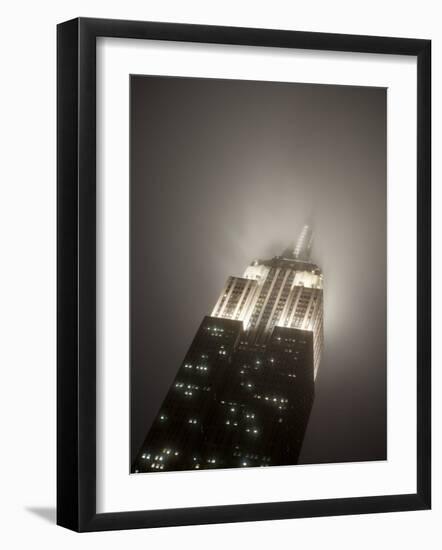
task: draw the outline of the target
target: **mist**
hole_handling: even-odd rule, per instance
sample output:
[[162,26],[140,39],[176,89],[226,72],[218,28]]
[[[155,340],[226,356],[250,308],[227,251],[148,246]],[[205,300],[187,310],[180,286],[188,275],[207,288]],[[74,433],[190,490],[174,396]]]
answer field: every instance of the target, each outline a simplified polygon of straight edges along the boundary
[[315,232],[312,258],[324,272],[324,353],[316,381],[316,396],[300,460],[304,463],[380,460],[387,458],[386,423],[386,89],[376,88],[165,77],[132,76],[131,87],[131,454],[136,453],[151,425],[204,315],[210,314],[228,275],[241,275],[251,260],[280,254],[287,245],[294,242],[304,223],[311,223]]

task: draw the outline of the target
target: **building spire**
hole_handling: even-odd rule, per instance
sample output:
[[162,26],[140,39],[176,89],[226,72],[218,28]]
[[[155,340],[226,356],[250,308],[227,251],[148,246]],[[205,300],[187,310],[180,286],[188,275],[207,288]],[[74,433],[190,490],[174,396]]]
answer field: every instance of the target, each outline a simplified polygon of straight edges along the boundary
[[310,257],[313,239],[313,231],[309,225],[304,225],[302,230],[299,236],[294,249],[293,254],[296,259],[304,261],[309,261]]

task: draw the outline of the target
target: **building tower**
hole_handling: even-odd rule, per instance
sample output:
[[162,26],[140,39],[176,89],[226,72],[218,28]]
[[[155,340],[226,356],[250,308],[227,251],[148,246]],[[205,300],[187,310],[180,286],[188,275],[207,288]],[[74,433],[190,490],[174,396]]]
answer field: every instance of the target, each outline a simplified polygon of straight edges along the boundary
[[241,277],[229,277],[210,315],[204,318],[154,422],[132,466],[132,472],[149,472],[161,470],[184,470],[297,464],[314,398],[314,383],[321,359],[323,343],[323,276],[319,267],[310,260],[312,233],[310,226],[304,226],[295,247],[269,260],[254,260]]

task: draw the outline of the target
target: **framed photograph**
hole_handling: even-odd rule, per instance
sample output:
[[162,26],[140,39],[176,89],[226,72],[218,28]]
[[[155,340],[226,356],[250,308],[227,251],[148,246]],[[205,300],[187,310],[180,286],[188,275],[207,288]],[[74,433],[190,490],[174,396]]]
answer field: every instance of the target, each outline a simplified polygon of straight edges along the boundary
[[76,532],[430,509],[431,504],[430,391],[430,40],[80,18],[58,25],[58,426],[57,523]]

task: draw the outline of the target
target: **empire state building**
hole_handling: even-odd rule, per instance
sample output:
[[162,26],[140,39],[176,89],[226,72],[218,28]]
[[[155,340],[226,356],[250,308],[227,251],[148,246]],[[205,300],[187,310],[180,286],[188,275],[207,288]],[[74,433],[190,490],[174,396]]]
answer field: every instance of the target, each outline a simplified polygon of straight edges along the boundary
[[229,276],[210,315],[204,318],[132,466],[132,472],[146,472],[285,465],[297,465],[314,398],[314,385],[321,359],[323,343],[323,275],[320,268],[310,260],[313,236],[310,226],[304,226],[295,247],[286,249],[281,255],[265,260],[255,260],[246,269],[242,277]]

